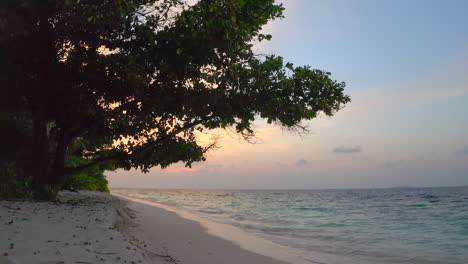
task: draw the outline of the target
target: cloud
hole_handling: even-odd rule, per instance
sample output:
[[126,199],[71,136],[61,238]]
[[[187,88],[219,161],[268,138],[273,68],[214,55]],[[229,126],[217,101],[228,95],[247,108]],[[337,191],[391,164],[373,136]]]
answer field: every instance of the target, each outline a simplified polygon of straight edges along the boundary
[[465,146],[455,151],[456,154],[468,155],[468,146]]
[[383,164],[385,167],[390,168],[396,168],[405,166],[409,164],[411,162],[407,160],[397,160],[395,161],[388,161]]
[[295,166],[300,167],[302,167],[308,164],[308,161],[304,159],[299,159],[299,160],[295,162]]
[[333,149],[333,152],[339,154],[345,154],[358,153],[362,152],[362,147],[360,146],[349,147],[345,147],[341,146],[342,147],[337,147]]

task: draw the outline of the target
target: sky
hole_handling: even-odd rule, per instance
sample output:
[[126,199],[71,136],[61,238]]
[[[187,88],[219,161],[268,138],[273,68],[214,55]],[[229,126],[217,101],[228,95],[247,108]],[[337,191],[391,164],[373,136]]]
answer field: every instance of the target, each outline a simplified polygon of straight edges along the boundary
[[[254,145],[222,131],[213,132],[222,136],[220,149],[210,152],[206,162],[196,164],[190,169],[178,163],[166,169],[154,168],[146,174],[134,170],[126,171],[106,172],[111,187],[167,188],[174,189],[297,189],[410,187],[451,186],[468,185],[468,65],[468,0],[398,0],[386,1],[364,0],[282,0],[286,10],[284,19],[274,21],[266,25],[263,32],[273,34],[273,40],[255,45],[255,51],[262,54],[276,54],[297,65],[307,65],[332,72],[332,78],[348,83],[345,92],[351,96],[352,102],[332,118],[320,117],[307,123],[311,134],[299,135],[268,125],[262,120],[256,121],[257,139]],[[208,140],[205,135],[200,141]]]

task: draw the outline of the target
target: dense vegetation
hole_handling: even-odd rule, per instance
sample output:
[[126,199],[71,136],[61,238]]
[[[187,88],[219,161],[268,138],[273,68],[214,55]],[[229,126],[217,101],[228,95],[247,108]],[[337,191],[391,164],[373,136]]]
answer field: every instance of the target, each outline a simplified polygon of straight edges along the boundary
[[302,128],[301,121],[313,119],[320,113],[331,116],[351,99],[343,93],[345,84],[331,79],[330,73],[305,66],[297,67],[277,56],[259,56],[252,51],[253,44],[272,38],[259,32],[269,20],[282,17],[283,7],[272,0],[201,0],[191,7],[180,0],[1,0],[0,5],[0,85],[2,92],[0,111],[1,139],[7,141],[1,151],[1,185],[18,186],[38,198],[46,199],[65,186],[78,188],[87,185],[102,190],[105,186],[102,175],[103,169],[136,168],[145,172],[154,166],[166,167],[174,162],[184,162],[187,166],[205,159],[205,153],[215,146],[215,142],[206,146],[199,145],[195,132],[219,128],[231,128],[246,139],[253,135],[252,123],[257,117],[290,129]]

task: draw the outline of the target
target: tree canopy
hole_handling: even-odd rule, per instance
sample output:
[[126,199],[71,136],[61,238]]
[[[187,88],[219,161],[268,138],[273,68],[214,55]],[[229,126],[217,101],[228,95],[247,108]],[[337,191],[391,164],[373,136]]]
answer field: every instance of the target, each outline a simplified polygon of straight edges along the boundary
[[[331,116],[351,100],[344,92],[345,84],[331,79],[329,72],[313,69],[309,66],[295,66],[274,55],[263,56],[253,53],[253,44],[271,39],[270,35],[262,34],[261,29],[268,21],[282,17],[284,7],[273,0],[201,0],[191,6],[180,0],[2,0],[0,4],[0,86],[2,91],[0,111],[2,140],[7,140],[1,154],[3,164],[14,164],[33,176],[36,187],[50,186],[55,189],[60,188],[69,175],[80,173],[95,166],[104,166],[108,169],[120,168],[147,171],[154,166],[166,167],[170,164],[183,161],[187,166],[204,159],[206,151],[214,145],[200,146],[194,132],[222,128],[232,128],[239,134],[247,137],[254,133],[252,123],[257,117],[288,128],[300,127],[301,121],[313,119],[320,113]],[[77,164],[69,161],[73,155],[85,160]]]

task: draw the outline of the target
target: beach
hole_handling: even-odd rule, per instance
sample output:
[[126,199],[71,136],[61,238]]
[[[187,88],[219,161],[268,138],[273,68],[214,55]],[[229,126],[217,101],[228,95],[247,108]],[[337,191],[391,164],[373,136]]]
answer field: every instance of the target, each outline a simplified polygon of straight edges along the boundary
[[252,263],[259,264],[314,263],[301,258],[298,251],[261,238],[235,227],[211,221],[190,213],[166,206],[141,200],[125,198],[103,193],[87,191],[60,192],[58,202],[22,202],[0,201],[0,263],[166,263],[217,264]]

